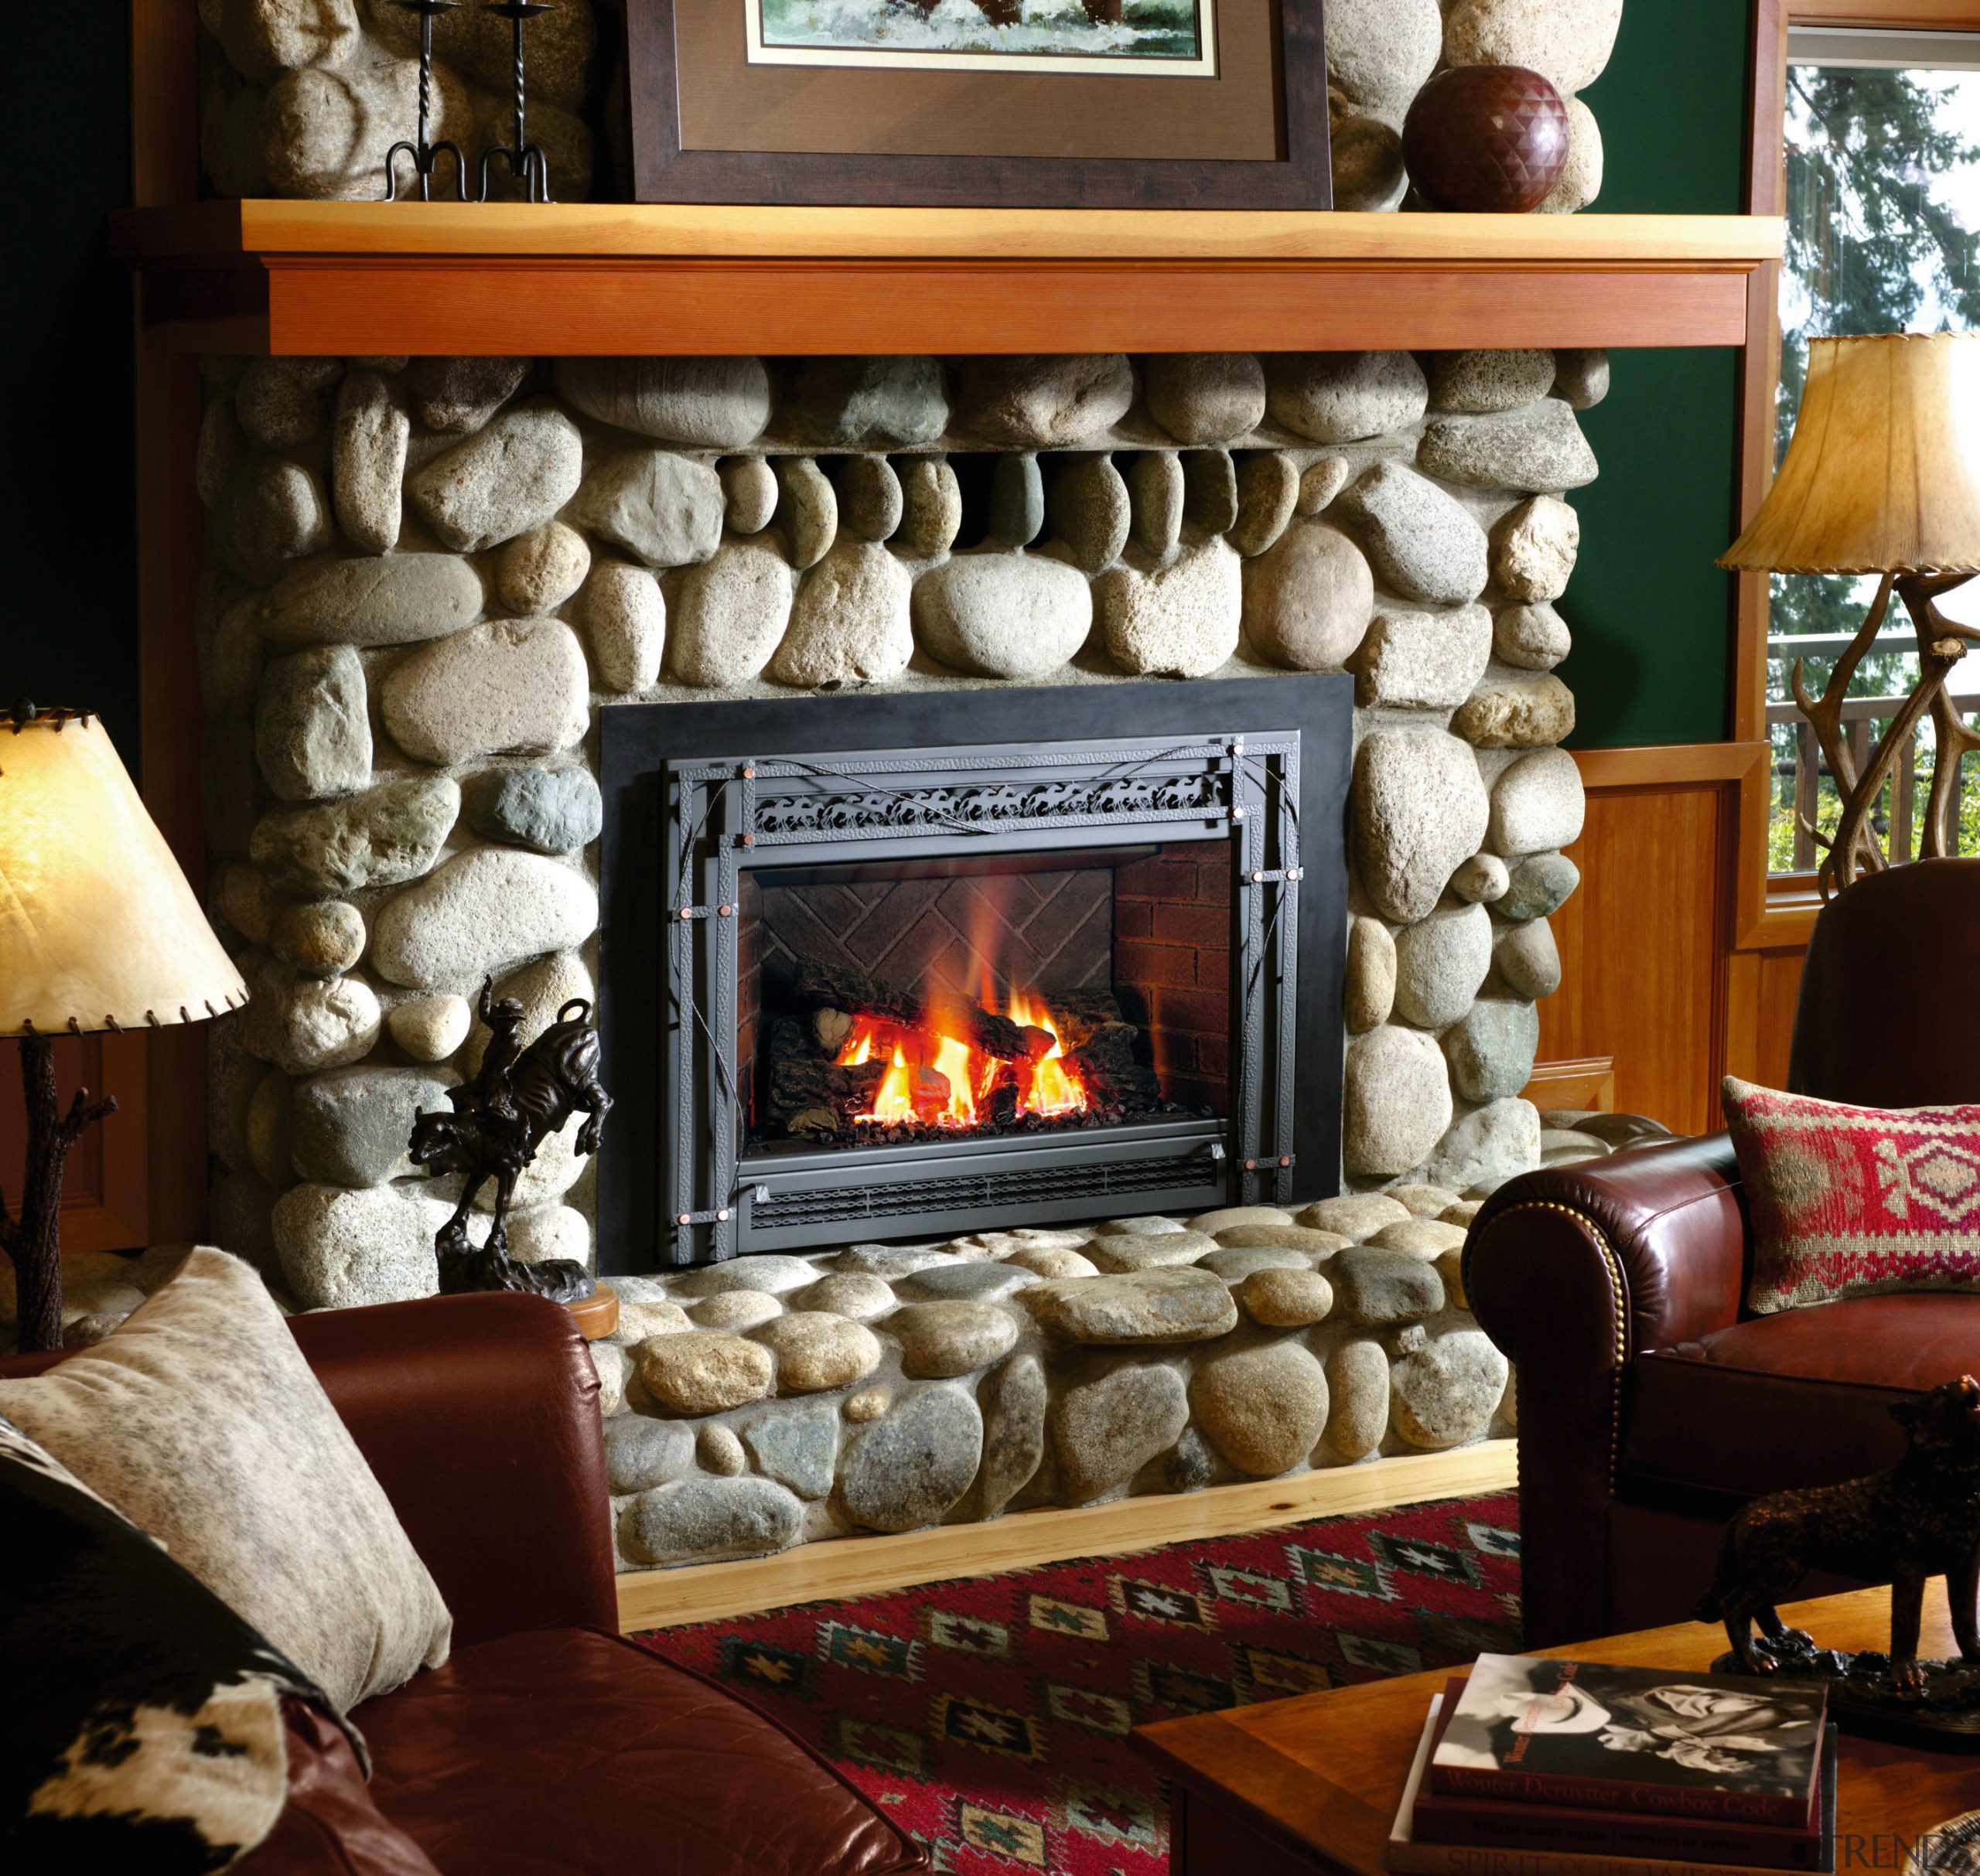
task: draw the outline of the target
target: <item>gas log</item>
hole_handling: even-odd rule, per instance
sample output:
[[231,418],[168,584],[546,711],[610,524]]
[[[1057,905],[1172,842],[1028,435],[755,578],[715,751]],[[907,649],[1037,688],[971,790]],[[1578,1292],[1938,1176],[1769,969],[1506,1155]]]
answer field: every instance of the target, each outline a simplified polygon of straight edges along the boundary
[[928,997],[850,967],[807,957],[800,961],[794,985],[797,997],[817,1011],[829,1010],[893,1023],[906,1028],[930,1028],[992,1057],[1004,1060],[1036,1059],[1050,1049],[1050,1038],[985,1009],[969,1000],[951,994]]

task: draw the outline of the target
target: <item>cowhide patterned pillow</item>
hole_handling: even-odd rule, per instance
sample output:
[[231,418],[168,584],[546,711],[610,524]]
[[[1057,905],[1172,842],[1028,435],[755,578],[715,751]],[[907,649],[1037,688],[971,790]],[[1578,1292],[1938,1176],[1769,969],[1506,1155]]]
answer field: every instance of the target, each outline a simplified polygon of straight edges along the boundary
[[341,1713],[448,1658],[452,1618],[392,1508],[253,1268],[220,1250],[200,1248],[109,1337],[37,1377],[0,1381],[0,1411],[170,1554],[321,1687]]
[[1727,1076],[1722,1085],[1724,1107],[1750,1207],[1756,1247],[1746,1308],[1759,1315],[1854,1298],[1900,1291],[1980,1291],[1980,1106],[1888,1110],[1858,1107],[1767,1089]]
[[282,1697],[297,1696],[332,1714],[326,1697],[285,1657],[156,1544],[79,1482],[8,1420],[0,1418],[0,1865],[22,1874],[94,1869],[188,1873],[222,1869],[263,1840],[281,1814],[288,1789]]

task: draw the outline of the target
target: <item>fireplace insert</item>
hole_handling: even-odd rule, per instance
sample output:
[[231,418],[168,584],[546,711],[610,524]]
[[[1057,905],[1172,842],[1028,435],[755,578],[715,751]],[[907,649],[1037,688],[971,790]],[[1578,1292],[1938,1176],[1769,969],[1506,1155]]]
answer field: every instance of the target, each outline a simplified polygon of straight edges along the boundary
[[1351,732],[1350,680],[1300,678],[619,707],[602,713],[606,922],[602,941],[607,1079],[621,1101],[620,1140],[650,1143],[600,1159],[600,1267],[626,1271],[832,1242],[953,1235],[975,1229],[1320,1196],[1336,1190],[1345,878],[1342,823]]

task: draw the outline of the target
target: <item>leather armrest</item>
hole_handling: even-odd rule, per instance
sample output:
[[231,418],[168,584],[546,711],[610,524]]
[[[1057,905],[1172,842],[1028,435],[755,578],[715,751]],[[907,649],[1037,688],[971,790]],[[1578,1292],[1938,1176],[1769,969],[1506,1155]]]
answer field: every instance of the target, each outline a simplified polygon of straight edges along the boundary
[[572,1626],[618,1631],[614,1559],[596,1371],[568,1311],[539,1297],[498,1293],[446,1296],[291,1318],[297,1342],[375,1474],[454,1615],[456,1646],[524,1629]]
[[1463,1284],[1469,1307],[1516,1369],[1526,1645],[1538,1648],[1607,1632],[1603,1560],[1606,1515],[1614,1485],[1628,1362],[1640,1349],[1696,1338],[1736,1321],[1743,1284],[1748,1233],[1729,1138],[1722,1135],[1657,1144],[1514,1178],[1487,1199],[1470,1228],[1463,1257]]

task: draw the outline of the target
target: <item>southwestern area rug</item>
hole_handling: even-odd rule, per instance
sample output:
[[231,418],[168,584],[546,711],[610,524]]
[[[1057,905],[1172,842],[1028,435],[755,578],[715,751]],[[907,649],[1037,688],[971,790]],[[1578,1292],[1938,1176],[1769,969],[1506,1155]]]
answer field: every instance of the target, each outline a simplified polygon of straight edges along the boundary
[[1135,1724],[1448,1665],[1518,1646],[1517,1498],[1506,1494],[1434,1503],[916,1588],[859,1601],[821,1603],[637,1637],[654,1652],[717,1677],[800,1734],[927,1847],[944,1876],[1166,1876],[1166,1800],[1155,1771],[1128,1743]]

